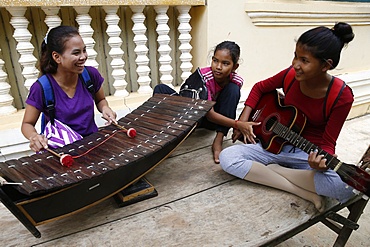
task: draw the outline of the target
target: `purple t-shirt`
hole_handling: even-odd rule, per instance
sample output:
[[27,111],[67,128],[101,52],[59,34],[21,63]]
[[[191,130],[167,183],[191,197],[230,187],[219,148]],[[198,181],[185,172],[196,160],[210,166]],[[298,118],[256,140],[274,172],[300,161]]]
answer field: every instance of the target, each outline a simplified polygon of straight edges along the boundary
[[[79,78],[75,94],[72,99],[65,93],[50,74],[47,75],[54,91],[55,107],[55,118],[67,125],[84,137],[98,131],[98,129],[94,119],[94,100],[91,93],[87,89],[80,77]],[[26,103],[29,105],[33,106],[40,111],[45,113],[46,121],[49,122],[49,117],[44,104],[42,88],[40,84],[36,82],[31,87]],[[94,86],[95,92],[96,92],[100,89],[104,79],[96,68],[92,67],[88,67],[89,74]]]

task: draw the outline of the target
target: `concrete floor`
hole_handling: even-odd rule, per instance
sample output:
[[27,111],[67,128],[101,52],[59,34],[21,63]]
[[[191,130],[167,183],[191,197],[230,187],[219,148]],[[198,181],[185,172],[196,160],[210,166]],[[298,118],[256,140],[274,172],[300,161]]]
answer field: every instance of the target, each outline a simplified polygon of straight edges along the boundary
[[[283,233],[288,229],[304,222],[317,213],[312,204],[291,194],[236,179],[222,171],[219,165],[213,164],[210,144],[214,136],[214,132],[198,129],[164,161],[145,177],[155,186],[159,196],[120,209],[112,198],[81,212],[57,221],[42,225],[37,227],[43,236],[38,239],[33,237],[28,230],[0,203],[0,222],[2,228],[0,238],[1,246],[257,246],[263,241]],[[370,144],[370,114],[363,117],[347,121],[338,142],[337,152],[339,159],[348,163],[357,163]],[[320,222],[277,246],[332,246],[337,235]],[[352,234],[346,247],[370,246],[370,210],[368,205],[359,221],[360,228]],[[229,140],[224,145],[232,145]]]

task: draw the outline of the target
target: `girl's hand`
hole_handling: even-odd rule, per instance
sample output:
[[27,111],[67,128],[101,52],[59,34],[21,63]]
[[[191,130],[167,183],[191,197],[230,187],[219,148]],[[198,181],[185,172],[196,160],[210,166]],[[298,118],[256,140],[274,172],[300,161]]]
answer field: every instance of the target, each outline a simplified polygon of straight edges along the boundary
[[116,111],[115,113],[110,107],[104,107],[102,111],[102,118],[103,118],[108,121],[104,124],[108,125],[112,123],[113,122],[117,124],[116,116],[117,117]]
[[311,151],[308,157],[308,162],[311,168],[321,171],[325,171],[329,169],[328,168],[326,165],[326,163],[327,159],[323,157],[325,156],[323,155],[318,155],[318,150],[313,150],[315,151]]
[[35,134],[29,139],[30,141],[30,145],[29,145],[32,151],[39,152],[40,150],[48,148],[48,139],[43,135],[39,134]]
[[259,125],[262,123],[258,122],[247,122],[239,121],[235,124],[237,124],[238,130],[244,137],[243,142],[245,143],[249,142],[250,143],[256,144],[255,137],[256,139],[256,137],[253,131],[253,126]]
[[232,142],[235,143],[242,135],[241,131],[237,129],[234,128],[233,131],[232,138]]

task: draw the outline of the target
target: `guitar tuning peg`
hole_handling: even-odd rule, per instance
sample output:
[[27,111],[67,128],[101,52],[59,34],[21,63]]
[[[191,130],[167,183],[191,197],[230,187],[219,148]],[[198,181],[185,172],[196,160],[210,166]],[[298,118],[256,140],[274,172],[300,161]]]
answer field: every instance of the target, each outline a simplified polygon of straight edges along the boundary
[[368,200],[370,198],[368,196],[355,189],[353,189],[353,193],[356,195],[358,195],[362,194],[362,198],[365,200]]
[[[359,195],[361,192],[355,189],[353,189],[352,192],[357,195]],[[347,187],[348,187],[348,186],[347,185]]]

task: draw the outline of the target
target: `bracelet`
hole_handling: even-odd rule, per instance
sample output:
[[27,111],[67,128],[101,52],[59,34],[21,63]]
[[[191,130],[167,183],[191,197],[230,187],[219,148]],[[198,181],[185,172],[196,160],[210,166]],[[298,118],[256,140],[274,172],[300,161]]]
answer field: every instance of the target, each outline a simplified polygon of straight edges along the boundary
[[238,130],[238,128],[237,124],[239,121],[240,120],[235,120],[234,127],[234,129]]

